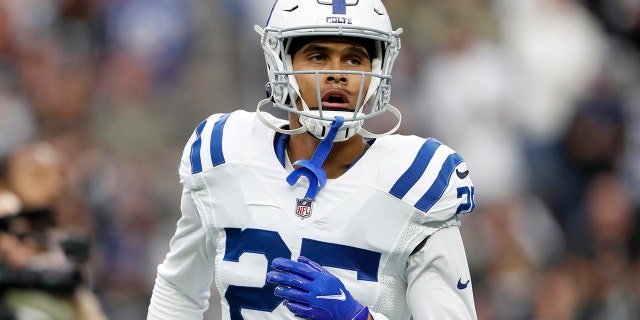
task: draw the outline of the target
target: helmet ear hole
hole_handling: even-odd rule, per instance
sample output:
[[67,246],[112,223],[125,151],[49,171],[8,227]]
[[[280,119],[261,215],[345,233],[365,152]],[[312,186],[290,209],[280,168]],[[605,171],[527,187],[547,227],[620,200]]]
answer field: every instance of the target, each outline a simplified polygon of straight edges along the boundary
[[[266,97],[267,98],[272,102],[276,102],[275,99],[273,92],[273,88],[271,82],[267,82],[265,85],[265,89]],[[291,100],[291,97],[287,95],[285,102],[285,104],[289,104]]]
[[268,82],[265,85],[265,89],[267,99],[268,98],[273,102],[275,101],[272,95],[272,87],[270,82]]

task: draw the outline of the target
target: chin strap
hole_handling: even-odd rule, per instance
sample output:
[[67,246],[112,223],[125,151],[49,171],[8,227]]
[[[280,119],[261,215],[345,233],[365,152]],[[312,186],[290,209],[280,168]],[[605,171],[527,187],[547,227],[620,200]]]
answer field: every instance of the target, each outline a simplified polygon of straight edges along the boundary
[[387,110],[396,117],[398,121],[394,127],[388,131],[384,133],[378,134],[371,133],[371,132],[361,127],[358,133],[359,134],[363,137],[366,138],[380,138],[391,134],[397,131],[401,124],[401,121],[402,117],[400,112],[397,108],[390,104],[387,105]]
[[286,181],[292,186],[298,181],[301,176],[307,177],[309,181],[309,186],[305,196],[308,199],[314,199],[320,189],[326,184],[327,178],[326,173],[322,167],[322,165],[329,153],[332,147],[334,139],[335,139],[338,131],[344,123],[344,118],[338,115],[331,124],[329,131],[324,139],[321,140],[311,159],[307,160],[299,160],[293,163],[294,166],[300,166],[287,176]]
[[303,126],[296,129],[290,130],[284,129],[276,126],[264,117],[263,112],[261,109],[263,106],[273,101],[269,98],[261,100],[258,104],[256,108],[256,116],[263,124],[277,132],[289,135],[293,135],[302,134],[308,130]]

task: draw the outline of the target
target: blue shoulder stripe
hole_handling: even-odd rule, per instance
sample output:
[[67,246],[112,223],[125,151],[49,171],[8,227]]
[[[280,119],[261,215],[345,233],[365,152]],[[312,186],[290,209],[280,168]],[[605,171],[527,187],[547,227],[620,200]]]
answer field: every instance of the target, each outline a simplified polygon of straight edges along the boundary
[[225,163],[225,160],[223,152],[222,145],[223,130],[227,120],[230,114],[225,114],[215,123],[212,132],[210,144],[211,159],[212,161],[213,167]]
[[202,142],[201,138],[201,134],[208,120],[204,120],[204,121],[200,123],[196,129],[196,135],[197,137],[193,143],[191,147],[190,155],[191,169],[192,174],[198,173],[202,171],[202,165],[200,155],[201,144]]
[[456,153],[451,153],[444,162],[436,179],[427,192],[419,199],[415,205],[416,208],[425,212],[429,210],[442,196],[449,183],[450,178],[456,166],[464,161],[462,157]]
[[[230,114],[225,114],[215,122],[211,135],[210,146],[211,159],[214,167],[221,164],[225,163],[222,147],[222,139],[224,126]],[[191,168],[191,173],[194,174],[199,173],[203,171],[201,153],[202,137],[201,135],[207,123],[206,119],[196,127],[196,138],[191,146],[190,156]]]
[[402,199],[421,177],[436,151],[441,144],[437,139],[430,138],[422,145],[413,162],[409,167],[396,182],[390,190],[389,193],[398,198]]

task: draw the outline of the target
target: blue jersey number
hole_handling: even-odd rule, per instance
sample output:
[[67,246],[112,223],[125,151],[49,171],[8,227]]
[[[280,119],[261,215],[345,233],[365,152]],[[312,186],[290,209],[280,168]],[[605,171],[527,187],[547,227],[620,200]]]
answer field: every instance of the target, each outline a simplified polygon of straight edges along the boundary
[[[381,253],[354,247],[302,238],[301,254],[325,266],[356,271],[358,280],[371,281],[378,281],[377,276]],[[240,256],[246,252],[264,255],[268,263],[268,268],[267,272],[271,270],[271,262],[278,257],[292,258],[290,250],[277,232],[257,229],[224,228],[227,236],[225,253],[223,261],[239,262]],[[240,310],[244,308],[269,312],[273,311],[283,300],[273,295],[274,285],[267,282],[260,288],[229,285],[224,295],[230,307],[230,315],[232,320],[243,319]]]
[[466,201],[457,207],[456,214],[463,212],[470,212],[474,210],[476,205],[475,202],[475,188],[472,186],[461,187],[457,188],[457,198],[465,197]]
[[[291,252],[277,232],[253,229],[224,228],[227,236],[226,243],[226,249],[223,261],[239,262],[240,256],[246,252],[262,254],[266,257],[270,269],[271,262],[278,257],[291,257]],[[243,319],[241,315],[241,308],[248,308],[265,311],[272,311],[283,300],[274,296],[273,292],[275,285],[267,282],[262,288],[248,287],[230,285],[225,293],[225,298],[228,302],[230,307],[231,319]]]

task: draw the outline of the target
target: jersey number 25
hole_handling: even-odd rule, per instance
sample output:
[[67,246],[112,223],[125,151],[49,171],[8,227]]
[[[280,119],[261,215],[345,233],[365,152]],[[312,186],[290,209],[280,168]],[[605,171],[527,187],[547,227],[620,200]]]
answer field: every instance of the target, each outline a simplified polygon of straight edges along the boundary
[[[355,271],[358,280],[369,281],[378,281],[377,276],[381,253],[364,249],[338,244],[303,238],[302,241],[300,254],[325,266]],[[261,254],[267,259],[268,265],[266,272],[271,270],[271,263],[276,257],[292,258],[291,251],[277,232],[258,229],[225,228],[226,234],[226,249],[223,261],[239,262],[241,255],[245,253]],[[267,282],[263,287],[252,287],[229,285],[224,295],[230,307],[230,316],[232,320],[243,319],[240,310],[244,308],[268,312],[272,311],[284,300],[273,295],[275,285]]]

